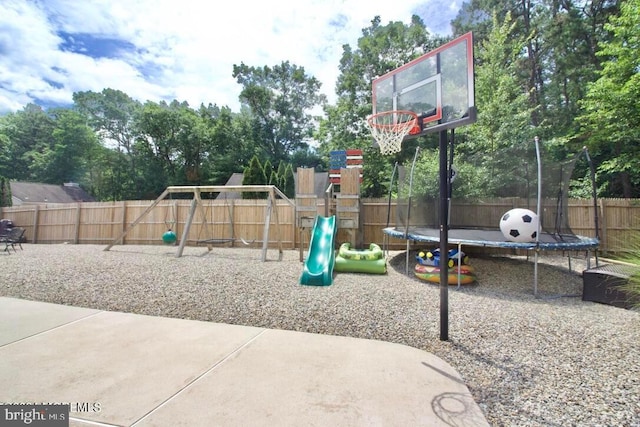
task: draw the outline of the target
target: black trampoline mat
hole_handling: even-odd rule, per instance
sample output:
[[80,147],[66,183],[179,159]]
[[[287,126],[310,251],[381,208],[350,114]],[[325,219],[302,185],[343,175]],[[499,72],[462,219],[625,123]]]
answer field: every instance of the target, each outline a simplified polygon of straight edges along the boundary
[[[448,232],[448,242],[451,244],[459,244],[473,246],[530,249],[546,249],[550,250],[579,249],[589,249],[596,248],[599,243],[598,239],[584,236],[566,234],[560,235],[556,235],[545,232],[541,233],[537,242],[526,242],[524,243],[507,241],[500,230],[476,229],[450,229]],[[440,230],[432,228],[411,227],[407,230],[392,228],[385,228],[384,232],[391,236],[408,240],[432,242],[439,242],[440,238]]]

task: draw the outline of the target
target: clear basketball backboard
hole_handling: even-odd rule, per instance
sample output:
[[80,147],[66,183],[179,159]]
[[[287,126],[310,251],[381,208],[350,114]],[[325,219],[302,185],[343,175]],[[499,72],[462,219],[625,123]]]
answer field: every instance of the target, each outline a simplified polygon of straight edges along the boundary
[[418,126],[405,138],[410,138],[445,129],[449,129],[474,122],[476,118],[474,90],[473,41],[472,33],[468,33],[374,80],[372,86],[373,115],[387,111],[405,110],[414,112],[418,117]]

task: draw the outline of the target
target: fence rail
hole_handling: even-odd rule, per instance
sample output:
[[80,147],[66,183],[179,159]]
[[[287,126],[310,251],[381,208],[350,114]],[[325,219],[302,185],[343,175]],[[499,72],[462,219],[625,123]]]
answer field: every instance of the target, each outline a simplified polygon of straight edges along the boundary
[[[27,242],[34,243],[110,244],[130,224],[138,218],[153,201],[149,200],[130,201],[29,205],[0,208],[0,218],[6,218],[26,229]],[[203,200],[205,207],[205,218],[196,215],[187,239],[187,245],[196,245],[205,240],[231,244],[241,241],[253,243],[257,248],[262,246],[263,230],[267,206],[266,200]],[[631,250],[640,232],[640,199],[599,199],[598,203],[599,233],[602,251],[615,253]],[[137,225],[118,244],[162,244],[162,235],[169,227],[180,237],[184,229],[191,201],[169,199],[161,202]],[[393,200],[389,211],[388,199],[361,199],[361,242],[382,244],[384,239],[383,227],[396,224],[396,204]],[[273,220],[269,230],[269,245],[276,248],[278,232],[284,249],[299,248],[301,239],[304,246],[309,240],[296,228],[294,207],[280,199],[276,204],[278,212],[279,231]],[[468,201],[452,201],[452,207],[457,224],[467,221],[471,224],[492,216],[489,212],[498,211],[503,212],[519,204],[515,201],[486,199],[470,205]],[[595,237],[594,205],[591,200],[573,199],[569,201],[568,218],[572,229],[576,234]],[[390,249],[404,249],[407,242],[391,238],[389,244]],[[324,214],[324,200],[318,200],[318,214]],[[211,235],[205,235],[205,221],[210,225]],[[346,240],[346,235],[341,229],[337,238]]]

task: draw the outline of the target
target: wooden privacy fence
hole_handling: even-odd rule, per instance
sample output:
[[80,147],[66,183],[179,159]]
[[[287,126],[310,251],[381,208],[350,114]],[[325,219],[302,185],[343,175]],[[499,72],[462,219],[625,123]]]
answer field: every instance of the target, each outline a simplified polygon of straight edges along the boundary
[[[0,218],[10,218],[16,225],[26,228],[27,242],[40,243],[109,244],[115,239],[152,204],[151,200],[132,201],[29,205],[0,208]],[[217,239],[221,242],[243,240],[258,248],[262,246],[267,200],[230,199],[226,200],[203,200],[211,236],[206,233],[201,218],[196,216],[187,237],[187,245],[196,245],[199,241]],[[640,199],[599,199],[598,207],[601,250],[608,252],[620,252],[630,250],[634,245],[634,235],[640,235]],[[162,235],[170,227],[181,239],[192,200],[162,200],[152,211],[123,238],[123,244],[162,244]],[[361,199],[359,240],[367,245],[372,242],[382,244],[384,240],[383,228],[387,227],[387,217],[393,227],[396,223],[396,204],[392,200],[390,213],[387,199]],[[511,199],[487,199],[471,204],[465,201],[452,201],[452,219],[461,224],[478,224],[484,218],[493,218],[496,211],[505,212],[519,203]],[[273,221],[269,230],[269,247],[276,247],[276,237],[278,232],[284,249],[299,248],[299,240],[295,217],[295,208],[282,199],[276,202],[279,230]],[[595,236],[594,209],[592,200],[573,200],[569,201],[569,223],[574,233],[586,236]],[[391,238],[389,249],[405,249],[406,241]],[[324,215],[324,200],[317,200],[317,214]],[[338,240],[347,238],[345,234],[338,233]]]

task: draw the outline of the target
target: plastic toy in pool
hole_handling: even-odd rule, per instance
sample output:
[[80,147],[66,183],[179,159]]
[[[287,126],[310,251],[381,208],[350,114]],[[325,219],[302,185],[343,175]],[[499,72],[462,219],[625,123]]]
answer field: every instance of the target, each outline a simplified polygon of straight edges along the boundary
[[[469,257],[462,252],[452,248],[448,253],[449,258],[447,263],[448,269],[448,284],[468,284],[476,282],[476,276],[473,267],[469,265]],[[416,257],[417,263],[414,270],[415,274],[419,279],[434,283],[440,283],[440,253],[439,249],[419,251]]]
[[[416,257],[416,261],[421,265],[439,267],[440,265],[440,249],[432,249],[434,250],[419,251]],[[448,253],[448,267],[451,268],[457,265],[465,265],[469,263],[469,257],[465,255],[465,253],[456,249],[451,249]]]

